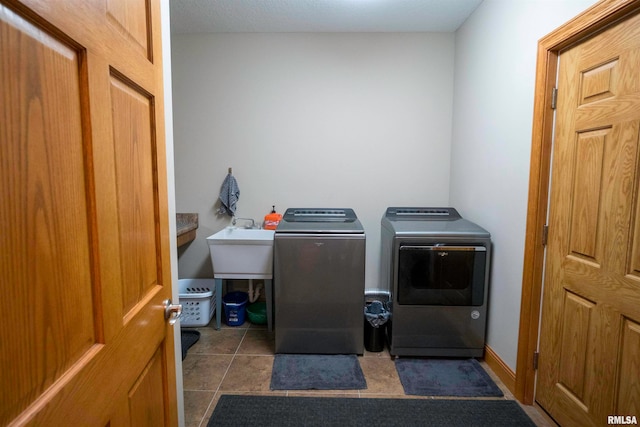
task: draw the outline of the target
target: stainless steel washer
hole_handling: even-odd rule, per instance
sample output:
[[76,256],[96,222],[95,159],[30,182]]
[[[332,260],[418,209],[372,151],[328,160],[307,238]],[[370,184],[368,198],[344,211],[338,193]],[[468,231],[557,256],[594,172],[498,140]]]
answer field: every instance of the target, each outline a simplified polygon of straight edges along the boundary
[[365,232],[353,209],[291,208],[286,210],[275,232],[274,249],[275,353],[340,354],[363,354],[363,318],[365,275]]

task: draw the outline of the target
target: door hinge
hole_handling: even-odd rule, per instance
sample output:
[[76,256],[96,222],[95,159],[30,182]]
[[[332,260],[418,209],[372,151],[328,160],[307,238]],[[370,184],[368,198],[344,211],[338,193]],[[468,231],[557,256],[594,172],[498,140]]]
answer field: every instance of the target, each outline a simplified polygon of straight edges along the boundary
[[537,351],[535,351],[533,355],[533,369],[535,370],[539,369],[538,368],[539,352]]
[[553,89],[552,87],[551,100],[551,108],[555,110],[556,109],[557,101],[558,90],[555,86]]
[[549,228],[547,224],[546,223],[543,227],[542,234],[542,245],[545,246],[547,245],[548,237],[548,232]]

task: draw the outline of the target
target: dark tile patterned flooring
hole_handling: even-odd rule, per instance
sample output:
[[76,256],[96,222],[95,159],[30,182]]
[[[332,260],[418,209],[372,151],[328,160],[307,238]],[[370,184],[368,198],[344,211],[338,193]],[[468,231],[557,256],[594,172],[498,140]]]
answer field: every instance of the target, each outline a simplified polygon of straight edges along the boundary
[[[201,332],[201,338],[189,351],[183,363],[183,375],[185,418],[186,427],[206,426],[220,395],[229,394],[346,397],[354,397],[431,399],[436,397],[422,397],[405,395],[394,365],[394,361],[387,351],[379,352],[367,352],[358,358],[367,383],[367,389],[361,390],[317,391],[270,391],[269,387],[274,356],[274,341],[273,334],[268,332],[265,326],[252,325],[248,322],[238,327],[224,327],[220,330],[215,330],[212,321],[207,327],[195,328]],[[546,427],[555,425],[534,406],[522,406],[538,426]],[[485,363],[481,361],[483,367],[502,390],[506,399],[515,399],[511,393]]]

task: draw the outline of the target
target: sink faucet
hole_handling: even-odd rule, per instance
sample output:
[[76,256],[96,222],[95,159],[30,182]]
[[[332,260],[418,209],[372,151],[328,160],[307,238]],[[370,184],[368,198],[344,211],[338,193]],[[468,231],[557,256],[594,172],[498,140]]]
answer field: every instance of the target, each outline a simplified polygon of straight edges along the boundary
[[251,218],[237,218],[234,216],[232,221],[232,225],[236,226],[237,220],[251,221],[250,225],[245,225],[245,229],[246,228],[250,229],[255,228],[255,220]]

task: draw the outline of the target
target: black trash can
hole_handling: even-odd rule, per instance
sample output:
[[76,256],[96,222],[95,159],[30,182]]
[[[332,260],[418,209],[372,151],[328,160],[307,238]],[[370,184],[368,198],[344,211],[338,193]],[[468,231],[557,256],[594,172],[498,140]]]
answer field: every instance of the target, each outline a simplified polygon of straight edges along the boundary
[[384,348],[386,337],[386,324],[390,314],[382,301],[373,301],[366,304],[364,311],[365,316],[364,327],[364,345],[366,350],[372,352],[380,352],[384,350]]

